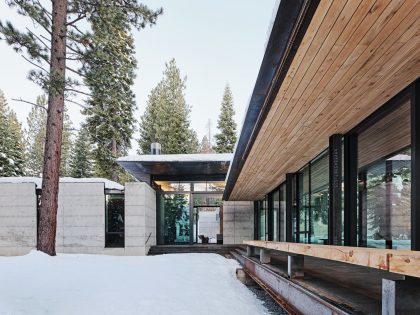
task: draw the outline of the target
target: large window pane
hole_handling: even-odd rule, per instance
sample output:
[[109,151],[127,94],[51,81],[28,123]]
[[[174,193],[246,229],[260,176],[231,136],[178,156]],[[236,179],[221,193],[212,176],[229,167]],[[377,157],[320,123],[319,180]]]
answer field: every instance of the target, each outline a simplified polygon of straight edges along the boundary
[[310,168],[311,167],[307,166],[299,171],[298,176],[299,185],[298,194],[298,210],[299,214],[297,223],[299,228],[296,232],[296,238],[298,242],[309,243],[309,230],[310,224],[309,220],[310,208],[310,186],[309,188],[310,180]]
[[124,247],[124,195],[106,195],[105,223],[105,247]]
[[310,227],[311,237],[310,242],[315,243],[326,244],[328,240],[328,220],[329,198],[329,157],[328,153],[324,153],[318,159],[311,163],[311,194],[310,217]]
[[411,156],[410,145],[411,141],[410,114],[410,101],[404,101],[402,105],[367,129],[359,134],[358,153],[359,183],[359,245],[364,246],[380,248],[410,249],[411,245]]
[[411,245],[411,156],[410,148],[396,154],[386,160],[378,161],[369,166],[359,173],[360,187],[360,197],[362,222],[361,245],[380,248],[410,249]]
[[279,196],[279,192],[280,191],[276,190],[271,194],[271,198],[272,212],[271,210],[272,217],[272,221],[273,241],[279,241],[279,237],[280,209],[279,210],[280,203]]
[[267,218],[267,202],[265,198],[264,200],[260,201],[259,204],[259,209],[258,213],[259,219],[259,239],[262,240],[266,240],[266,236]]
[[279,241],[286,241],[286,184],[282,184],[279,189],[279,208],[280,226],[279,228],[280,232],[279,237]]
[[161,203],[162,201],[162,212],[160,220],[163,220],[163,230],[159,232],[162,233],[164,244],[186,243],[190,242],[190,213],[189,209],[190,205],[189,194],[162,194]]

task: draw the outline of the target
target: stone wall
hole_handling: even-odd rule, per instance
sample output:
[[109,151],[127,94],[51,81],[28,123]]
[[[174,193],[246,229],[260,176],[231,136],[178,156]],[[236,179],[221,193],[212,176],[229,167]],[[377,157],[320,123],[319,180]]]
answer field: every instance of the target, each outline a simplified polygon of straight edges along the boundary
[[135,182],[131,183],[126,183],[125,190],[125,212],[126,218],[125,241],[125,255],[147,255],[148,252],[151,246],[156,245],[156,193],[150,186],[145,183],[139,182]]
[[245,240],[254,240],[254,203],[251,201],[224,201],[223,206],[223,244],[241,244]]
[[37,205],[36,188],[34,183],[22,183],[18,184],[8,183],[0,183],[0,255],[22,255],[27,253],[36,247],[36,242],[37,236],[36,225]]

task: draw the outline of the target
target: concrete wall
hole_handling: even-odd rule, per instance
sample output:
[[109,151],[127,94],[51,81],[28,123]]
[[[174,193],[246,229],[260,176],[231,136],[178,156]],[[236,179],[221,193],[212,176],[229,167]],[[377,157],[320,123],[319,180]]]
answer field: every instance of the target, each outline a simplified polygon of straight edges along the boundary
[[101,254],[106,253],[107,249],[104,248],[105,240],[105,208],[104,183],[60,183],[58,202],[57,224],[56,251],[59,253],[78,253]]
[[251,201],[225,201],[223,204],[223,244],[241,244],[245,240],[252,240],[254,237],[254,203]]
[[125,190],[125,213],[126,219],[125,242],[125,255],[147,255],[148,252],[151,246],[156,245],[156,193],[147,183],[134,182],[132,183],[126,183]]
[[36,247],[36,216],[37,210],[36,189],[34,183],[23,183],[19,184],[5,183],[0,183],[0,255],[22,255],[27,253],[32,249]]

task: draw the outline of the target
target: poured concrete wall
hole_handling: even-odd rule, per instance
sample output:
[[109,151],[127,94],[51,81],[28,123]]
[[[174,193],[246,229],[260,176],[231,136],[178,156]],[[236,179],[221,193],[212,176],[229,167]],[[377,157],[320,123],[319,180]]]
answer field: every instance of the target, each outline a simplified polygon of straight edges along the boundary
[[60,183],[58,201],[56,251],[59,253],[79,253],[100,254],[105,253],[106,249],[104,248],[105,240],[105,208],[104,183]]
[[254,239],[254,203],[251,201],[224,201],[223,206],[223,244],[241,244],[245,240],[250,240]]
[[36,227],[37,203],[35,183],[22,183],[18,184],[8,183],[0,183],[0,255],[22,255],[27,253],[36,247],[37,232]]
[[148,252],[151,246],[156,245],[156,193],[147,183],[138,182],[127,183],[125,187],[125,214],[126,218],[125,241],[125,255],[147,255]]

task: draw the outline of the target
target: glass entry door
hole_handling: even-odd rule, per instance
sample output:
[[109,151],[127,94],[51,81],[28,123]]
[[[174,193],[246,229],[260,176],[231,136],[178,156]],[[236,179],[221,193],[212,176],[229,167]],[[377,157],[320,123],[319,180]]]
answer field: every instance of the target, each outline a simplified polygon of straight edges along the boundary
[[194,234],[193,239],[195,243],[203,244],[212,243],[217,243],[217,236],[220,232],[221,218],[220,214],[221,208],[219,207],[211,207],[199,206],[193,208],[193,232]]
[[163,231],[164,244],[175,244],[190,243],[190,195],[185,193],[175,193],[173,194],[169,193],[167,194],[162,194],[161,204],[162,202],[161,211],[161,221],[163,224]]

